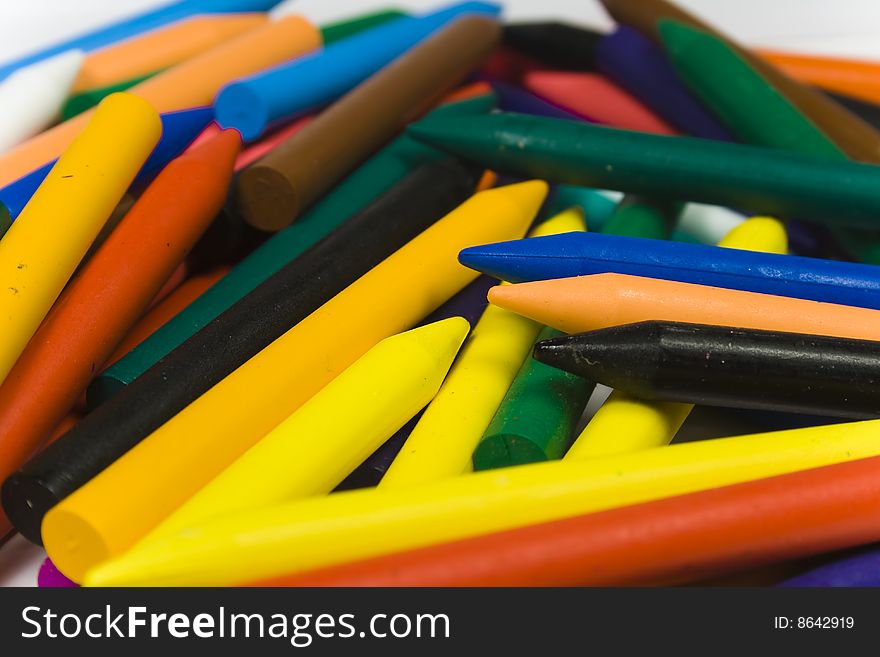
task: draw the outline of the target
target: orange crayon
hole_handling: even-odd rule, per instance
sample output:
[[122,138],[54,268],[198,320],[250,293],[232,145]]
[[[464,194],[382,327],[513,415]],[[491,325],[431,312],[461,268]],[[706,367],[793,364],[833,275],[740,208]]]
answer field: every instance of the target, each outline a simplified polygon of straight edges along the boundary
[[757,52],[765,61],[769,62],[790,76],[802,82],[815,85],[827,90],[840,93],[874,103],[880,102],[880,63],[860,61],[856,60],[761,50]]

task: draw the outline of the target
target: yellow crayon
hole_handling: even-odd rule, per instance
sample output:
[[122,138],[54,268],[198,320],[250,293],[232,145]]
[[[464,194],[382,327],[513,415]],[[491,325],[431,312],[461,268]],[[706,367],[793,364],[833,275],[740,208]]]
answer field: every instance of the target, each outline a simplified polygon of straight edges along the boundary
[[[449,476],[455,476],[472,470],[471,455],[523,362],[528,355],[541,328],[540,324],[511,312],[489,305],[476,325],[462,352],[436,397],[430,404],[379,484],[380,487],[395,487],[429,482]],[[530,233],[531,237],[586,230],[583,213],[579,208],[571,208],[540,224]]]
[[142,541],[148,541],[237,512],[264,507],[299,498],[328,493],[430,401],[437,392],[469,330],[469,324],[464,318],[454,317],[384,339],[359,359],[191,498]]
[[156,542],[92,569],[84,580],[87,585],[223,586],[258,580],[544,522],[872,456],[880,455],[880,420],[865,421],[679,444],[597,459],[547,462],[482,472],[402,489],[367,489],[309,499],[231,516]]
[[0,384],[4,380],[34,333],[50,309],[159,139],[162,130],[158,113],[145,100],[126,94],[113,94],[103,101],[92,118],[58,161],[0,242]]
[[47,514],[40,529],[44,543],[55,564],[71,579],[81,578],[90,566],[126,551],[201,488],[379,341],[413,326],[476,277],[477,273],[459,264],[456,256],[465,247],[523,237],[547,193],[547,183],[530,181],[478,193],[378,265],[239,368]]
[[[584,459],[625,453],[669,444],[693,409],[693,405],[670,402],[652,402],[640,400],[616,390],[598,410],[565,456],[566,459]],[[732,229],[717,245],[721,247],[787,254],[787,235],[783,224],[776,219],[764,217],[753,217]]]

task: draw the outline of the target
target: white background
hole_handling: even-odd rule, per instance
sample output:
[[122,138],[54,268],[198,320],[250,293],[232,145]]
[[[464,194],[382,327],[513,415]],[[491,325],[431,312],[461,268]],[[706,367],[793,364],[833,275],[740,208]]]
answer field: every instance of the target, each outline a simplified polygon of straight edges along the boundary
[[[743,42],[752,45],[839,55],[846,55],[880,61],[880,0],[679,0],[681,4]],[[13,58],[123,17],[163,4],[165,0],[0,0],[0,62]],[[588,0],[501,0],[505,7],[505,17],[512,20],[555,18],[600,28],[611,25],[597,1]],[[293,0],[280,6],[278,12],[299,12],[320,24],[371,10],[393,6],[421,12],[450,3],[454,0],[407,1],[395,0]],[[0,586],[33,586],[43,553],[17,536],[0,548]]]

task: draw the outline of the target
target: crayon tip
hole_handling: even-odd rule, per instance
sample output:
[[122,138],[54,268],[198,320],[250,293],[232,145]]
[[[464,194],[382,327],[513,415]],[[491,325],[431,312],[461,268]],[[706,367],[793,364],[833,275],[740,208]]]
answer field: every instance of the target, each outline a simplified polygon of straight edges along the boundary
[[422,326],[388,339],[395,340],[405,339],[411,344],[422,349],[436,359],[438,363],[448,362],[450,366],[470,330],[470,325],[466,319],[456,316]]
[[500,198],[522,210],[532,218],[536,215],[543,203],[549,191],[549,187],[546,182],[539,180],[530,180],[523,182],[492,188],[479,193],[484,198],[490,198],[495,197]]
[[780,254],[786,254],[788,250],[788,238],[784,224],[778,220],[770,217],[752,217],[729,231],[722,240],[718,242],[718,246],[728,248],[757,251]]
[[613,349],[612,345],[597,341],[590,340],[585,333],[577,336],[576,348],[572,347],[572,336],[562,336],[539,341],[535,345],[533,351],[533,357],[540,362],[555,368],[560,369],[585,378],[599,378],[590,374],[594,371],[599,373],[605,369],[599,363],[607,362],[609,353]]
[[452,118],[442,117],[433,117],[428,120],[423,120],[410,125],[407,129],[407,133],[414,138],[436,148],[443,150],[455,152],[467,151],[467,149],[479,145],[482,140],[481,131],[471,129],[468,125],[471,121],[470,116],[466,121],[461,117]]
[[235,129],[224,129],[209,139],[185,152],[183,158],[203,161],[223,171],[231,171],[242,146],[242,140],[240,134]]
[[675,20],[667,18],[663,18],[658,21],[657,26],[658,32],[665,48],[671,54],[679,54],[685,51],[691,47],[701,42],[710,42],[715,40],[703,31],[692,27]]

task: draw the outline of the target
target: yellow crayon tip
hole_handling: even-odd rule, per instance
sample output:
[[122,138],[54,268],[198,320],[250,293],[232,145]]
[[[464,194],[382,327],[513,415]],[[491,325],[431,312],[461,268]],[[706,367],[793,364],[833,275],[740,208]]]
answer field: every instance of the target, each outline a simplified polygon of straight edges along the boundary
[[537,214],[549,191],[549,187],[546,182],[538,180],[533,180],[494,188],[481,192],[480,195],[489,198],[497,197],[502,198],[518,207],[529,209],[532,215]]
[[738,225],[725,235],[718,245],[727,248],[758,251],[770,253],[784,254],[788,253],[788,239],[784,225],[779,220],[768,217],[753,217]]
[[579,207],[573,206],[559,213],[534,227],[528,237],[538,237],[561,234],[569,232],[583,232],[587,230],[587,226],[583,210]]
[[387,338],[384,342],[391,344],[404,340],[408,341],[409,346],[421,348],[439,363],[452,362],[468,334],[470,330],[470,325],[467,320],[462,317],[451,317]]

